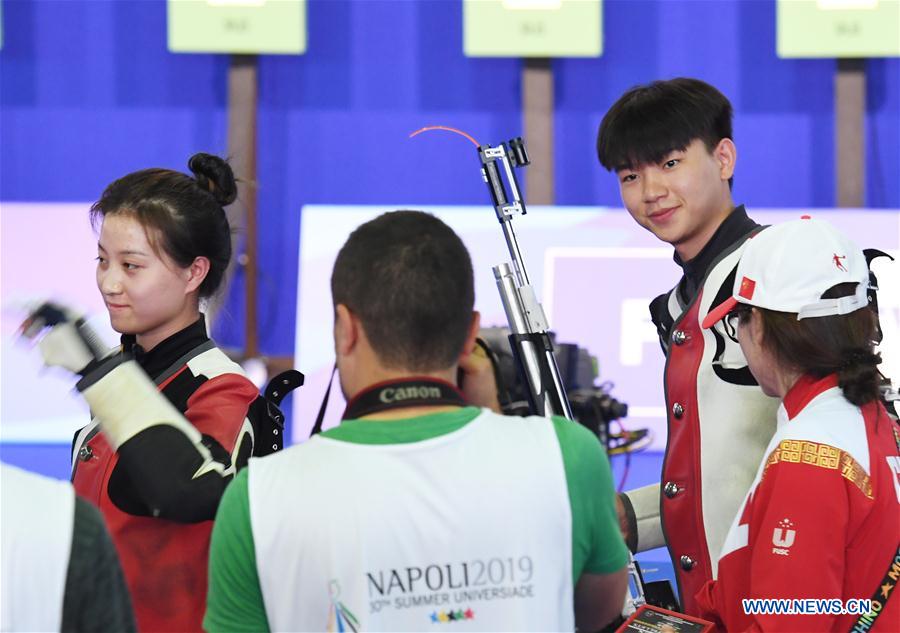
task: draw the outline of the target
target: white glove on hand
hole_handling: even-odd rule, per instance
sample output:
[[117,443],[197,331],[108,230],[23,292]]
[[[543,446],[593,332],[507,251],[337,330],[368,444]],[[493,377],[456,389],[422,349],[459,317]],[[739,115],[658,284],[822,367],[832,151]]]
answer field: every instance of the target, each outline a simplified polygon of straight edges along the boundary
[[30,339],[36,339],[46,328],[51,330],[39,341],[39,347],[46,365],[63,367],[77,374],[84,375],[86,368],[107,355],[107,350],[98,336],[87,324],[83,316],[68,307],[50,302],[44,302],[34,309],[20,327],[23,336]]

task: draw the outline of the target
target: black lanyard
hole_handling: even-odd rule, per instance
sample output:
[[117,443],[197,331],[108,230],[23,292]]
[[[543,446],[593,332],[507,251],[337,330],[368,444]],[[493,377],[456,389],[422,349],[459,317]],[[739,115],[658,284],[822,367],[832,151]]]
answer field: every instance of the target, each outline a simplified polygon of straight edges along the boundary
[[[871,598],[872,608],[870,614],[861,614],[849,630],[852,633],[858,631],[862,632],[871,630],[874,626],[875,622],[885,609],[887,602],[893,594],[896,583],[896,569],[900,559],[900,543],[898,547],[888,564],[887,570],[883,578],[879,581],[878,586]],[[900,452],[900,431],[897,424],[888,417],[899,454]]]
[[403,408],[426,406],[458,406],[463,407],[467,404],[457,387],[446,381],[428,377],[409,377],[401,379],[386,381],[371,386],[359,393],[348,403],[342,418],[344,420],[355,419],[376,413]]
[[[410,377],[373,384],[355,396],[348,404],[342,416],[342,420],[355,419],[376,413],[397,409],[420,406],[457,406],[464,407],[468,404],[456,386],[448,382],[430,377]],[[321,432],[325,413],[336,368],[335,366],[313,428],[310,437]]]

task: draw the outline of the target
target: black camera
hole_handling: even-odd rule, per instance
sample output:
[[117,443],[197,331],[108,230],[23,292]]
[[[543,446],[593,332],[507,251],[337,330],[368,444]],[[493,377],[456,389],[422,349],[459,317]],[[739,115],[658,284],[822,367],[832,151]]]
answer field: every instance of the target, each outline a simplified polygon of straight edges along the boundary
[[[575,419],[584,426],[593,431],[611,454],[638,450],[638,445],[649,443],[647,430],[629,431],[613,434],[609,430],[610,423],[628,416],[628,406],[611,395],[611,384],[597,384],[599,371],[597,359],[577,344],[556,342],[555,334],[551,332],[550,337],[553,344],[554,354],[564,388]],[[503,327],[493,327],[480,329],[479,337],[486,345],[488,354],[493,364],[500,403],[505,414],[525,416],[532,413],[525,384],[522,380],[509,341],[510,329]]]

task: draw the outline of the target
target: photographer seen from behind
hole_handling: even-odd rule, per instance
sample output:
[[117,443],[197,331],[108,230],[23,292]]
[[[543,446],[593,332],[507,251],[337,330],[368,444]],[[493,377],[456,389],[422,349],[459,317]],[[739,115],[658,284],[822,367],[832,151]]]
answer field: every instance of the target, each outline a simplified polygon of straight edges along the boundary
[[[874,353],[875,315],[867,300],[869,274],[863,252],[827,222],[805,218],[766,229],[749,241],[739,262],[732,296],[704,319],[703,328],[710,328],[725,317],[727,329],[735,335],[763,392],[781,399],[777,430],[767,448],[753,484],[732,525],[719,558],[717,580],[709,582],[696,596],[702,615],[728,631],[897,631],[900,626],[900,599],[892,598],[900,556],[900,429],[879,400],[879,356]],[[814,613],[803,613],[791,605],[784,614],[756,613],[747,599],[815,599],[819,604]],[[871,599],[871,610],[861,614],[854,601]]]
[[380,216],[356,229],[338,254],[332,277],[335,348],[341,387],[348,402],[342,423],[305,443],[249,465],[226,491],[216,519],[211,550],[208,607],[204,623],[207,630],[422,630],[447,621],[457,630],[561,630],[598,629],[620,613],[626,588],[626,550],[617,524],[609,463],[597,439],[579,424],[563,419],[509,417],[469,406],[455,386],[458,364],[470,355],[478,328],[471,260],[459,237],[439,219],[418,211],[398,211]]

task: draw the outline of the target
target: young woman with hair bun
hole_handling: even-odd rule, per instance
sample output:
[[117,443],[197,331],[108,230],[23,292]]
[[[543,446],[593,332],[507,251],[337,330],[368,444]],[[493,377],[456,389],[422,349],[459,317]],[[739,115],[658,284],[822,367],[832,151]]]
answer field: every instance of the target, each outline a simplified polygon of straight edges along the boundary
[[205,608],[208,550],[213,518],[226,485],[255,450],[251,406],[260,394],[248,378],[209,338],[200,303],[219,289],[231,257],[231,231],[223,207],[236,199],[236,183],[231,169],[223,159],[207,154],[195,154],[188,163],[193,176],[167,169],[148,169],[131,173],[111,183],[91,209],[91,220],[99,232],[96,277],[114,329],[121,334],[121,348],[108,356],[81,319],[59,305],[45,304],[33,313],[23,328],[30,337],[49,327],[40,344],[46,364],[64,366],[82,376],[76,386],[90,405],[94,420],[75,435],[72,480],[77,492],[98,506],[104,515],[123,565],[140,631],[199,631]]
[[[900,621],[900,597],[891,599],[900,551],[900,428],[880,401],[879,355],[874,351],[877,317],[867,300],[869,272],[864,254],[829,223],[808,218],[768,228],[749,240],[738,264],[733,296],[709,313],[702,327],[715,327],[738,340],[752,373],[765,393],[779,398],[778,428],[719,557],[717,579],[708,583],[696,596],[704,614],[724,630],[807,631],[896,631]],[[754,612],[745,599],[788,599],[782,612]],[[871,608],[859,609],[858,600],[871,600]]]

